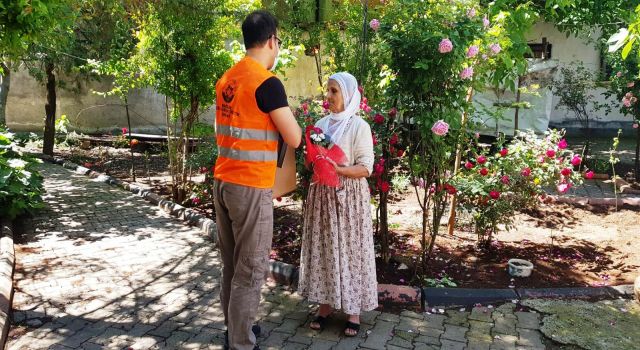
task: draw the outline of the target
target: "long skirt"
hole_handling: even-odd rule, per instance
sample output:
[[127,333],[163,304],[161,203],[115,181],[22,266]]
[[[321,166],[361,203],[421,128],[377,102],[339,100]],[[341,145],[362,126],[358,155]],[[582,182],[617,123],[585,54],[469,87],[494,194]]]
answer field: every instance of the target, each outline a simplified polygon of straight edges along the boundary
[[355,315],[375,309],[378,305],[376,271],[369,187],[365,178],[356,179],[341,177],[341,188],[336,188],[315,184],[310,187],[305,207],[298,291],[312,302],[331,305],[334,309],[341,310],[346,314]]

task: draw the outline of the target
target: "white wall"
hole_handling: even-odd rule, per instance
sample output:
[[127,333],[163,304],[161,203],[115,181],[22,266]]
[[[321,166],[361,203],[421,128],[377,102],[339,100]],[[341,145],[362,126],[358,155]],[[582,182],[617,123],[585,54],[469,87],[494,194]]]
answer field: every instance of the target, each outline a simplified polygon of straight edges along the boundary
[[[549,43],[552,44],[552,59],[558,60],[560,64],[569,64],[576,61],[582,61],[585,66],[595,71],[600,71],[600,53],[594,42],[600,35],[599,31],[594,31],[590,33],[585,32],[581,37],[569,36],[561,32],[550,23],[537,23],[527,37],[530,42],[541,43],[543,37],[546,37]],[[596,127],[616,129],[620,127],[631,128],[631,118],[618,112],[617,106],[621,103],[616,100],[606,100],[602,93],[607,90],[603,88],[599,88],[592,92],[598,102],[607,103],[614,107],[612,113],[607,116],[603,111],[598,112],[595,119],[596,123]],[[579,123],[575,119],[574,115],[564,109],[556,109],[558,102],[558,98],[554,95],[552,105],[552,110],[551,123],[558,126],[569,127],[579,127]]]

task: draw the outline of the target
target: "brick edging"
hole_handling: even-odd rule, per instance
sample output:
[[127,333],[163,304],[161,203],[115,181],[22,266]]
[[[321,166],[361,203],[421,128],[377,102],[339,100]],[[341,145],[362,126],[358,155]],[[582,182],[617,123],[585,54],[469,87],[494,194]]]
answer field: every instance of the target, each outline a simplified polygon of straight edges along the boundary
[[0,348],[4,349],[9,329],[11,323],[10,318],[12,304],[13,290],[13,276],[15,264],[15,253],[13,240],[14,226],[11,220],[0,218],[0,333]]
[[[57,158],[37,153],[33,155],[43,160],[60,165],[77,173],[97,179],[106,184],[119,187],[139,196],[162,209],[169,214],[186,222],[197,226],[205,236],[209,237],[213,242],[217,244],[216,225],[214,221],[203,216],[190,209],[165,199],[146,189],[141,188],[138,184],[126,182],[92,170],[74,163],[68,162],[61,158]],[[418,307],[424,310],[429,304],[427,293],[431,288],[386,284],[378,284],[378,296],[380,304],[400,304],[407,307]],[[299,267],[288,263],[270,260],[269,276],[278,283],[295,287],[297,286]],[[578,197],[561,197],[550,195],[552,201],[560,203],[567,203],[601,205],[615,205],[615,201],[611,204],[605,199]],[[597,295],[612,295],[611,287],[591,287],[589,288],[566,288],[573,290],[571,296],[577,298],[585,298]],[[620,199],[619,205],[628,205],[640,207],[640,198]],[[541,297],[558,297],[557,291],[564,288],[557,288],[547,294],[543,292],[535,293]],[[473,294],[478,295],[481,299],[486,297],[485,289],[475,289]],[[437,288],[446,294],[447,290],[456,291],[461,290],[456,288]],[[607,292],[593,291],[597,288],[608,288]],[[504,302],[509,300],[497,298],[495,302]],[[516,292],[518,299],[527,297]],[[627,291],[619,292],[619,295],[627,295]],[[513,291],[511,288],[504,291]]]

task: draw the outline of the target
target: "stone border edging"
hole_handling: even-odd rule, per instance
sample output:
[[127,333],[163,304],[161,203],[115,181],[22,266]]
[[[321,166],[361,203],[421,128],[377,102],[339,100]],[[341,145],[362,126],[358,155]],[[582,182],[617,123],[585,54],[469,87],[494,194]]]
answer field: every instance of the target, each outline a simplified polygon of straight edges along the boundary
[[548,195],[548,199],[549,197],[553,203],[561,203],[581,205],[608,206],[627,206],[631,207],[640,208],[640,197],[632,198],[601,198],[579,197],[568,197],[552,195]]
[[13,222],[9,220],[0,218],[0,333],[0,346],[3,350],[6,342],[11,322],[10,317],[12,305],[13,289],[13,276],[15,264],[15,253],[13,240],[14,226]]
[[[587,299],[597,297],[616,297],[633,295],[633,285],[627,285],[615,287],[552,288],[532,289],[475,289],[418,287],[387,284],[378,284],[378,295],[379,303],[383,305],[393,304],[406,306],[420,307],[423,311],[429,306],[469,306],[478,303],[487,303],[508,302],[515,300],[538,298],[560,298]],[[152,192],[137,185],[126,182],[62,159],[38,153],[32,153],[32,155],[46,161],[60,165],[79,174],[95,178],[104,183],[122,188],[145,199],[171,215],[200,228],[202,233],[217,244],[216,225],[213,220],[206,218],[192,210],[165,199]],[[270,260],[269,276],[278,283],[291,286],[297,285],[298,279],[298,266],[274,260]],[[580,197],[562,197],[550,195],[552,202],[577,204],[608,205],[615,205],[615,199],[611,199],[612,203],[608,199]],[[640,198],[618,199],[618,205],[640,206]],[[437,300],[438,304],[434,304],[432,300]]]

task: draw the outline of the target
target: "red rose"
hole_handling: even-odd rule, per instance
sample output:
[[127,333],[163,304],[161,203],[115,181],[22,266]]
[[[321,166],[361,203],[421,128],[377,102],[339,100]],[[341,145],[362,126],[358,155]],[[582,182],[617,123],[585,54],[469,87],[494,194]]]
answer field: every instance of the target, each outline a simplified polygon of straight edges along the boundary
[[561,174],[564,176],[568,176],[572,173],[572,169],[568,168],[564,168],[563,170],[562,168]]
[[527,167],[525,168],[521,171],[521,175],[525,177],[526,177],[530,176],[531,172],[531,169]]
[[486,163],[487,160],[486,157],[481,155],[477,158],[477,162],[478,164],[482,164]]
[[376,114],[374,117],[373,121],[378,124],[382,124],[384,121],[384,117],[380,114]]
[[374,134],[372,134],[372,139],[374,147],[376,144],[377,146],[377,142],[378,143],[376,138]]
[[483,169],[479,169],[481,170],[479,171],[482,176],[486,176],[488,173],[488,169],[486,168],[481,168]]
[[399,158],[403,156],[404,152],[404,150],[400,149],[397,151],[397,157],[399,157]]
[[555,157],[556,153],[555,150],[550,149],[546,151],[546,154],[548,158],[552,158]]
[[492,192],[491,190],[489,194],[492,199],[497,200],[500,196],[500,192],[493,190]]
[[385,181],[383,182],[382,182],[380,186],[380,190],[384,193],[387,193],[389,191],[390,187],[389,183]]
[[500,154],[503,158],[504,157],[508,154],[508,150],[505,148],[504,148],[500,150]]
[[388,114],[390,118],[395,118],[395,117],[397,114],[397,109],[394,107],[389,110]]
[[464,166],[465,166],[465,168],[470,170],[471,169],[474,167],[474,164],[469,161],[467,161]]
[[398,136],[397,134],[393,134],[389,141],[391,145],[394,145],[398,143]]

